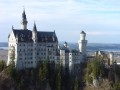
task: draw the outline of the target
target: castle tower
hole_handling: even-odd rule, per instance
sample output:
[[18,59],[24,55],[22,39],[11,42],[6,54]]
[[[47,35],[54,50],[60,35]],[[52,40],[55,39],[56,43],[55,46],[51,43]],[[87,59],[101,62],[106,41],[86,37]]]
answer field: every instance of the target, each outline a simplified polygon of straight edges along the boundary
[[86,35],[86,34],[83,30],[80,34],[80,40],[78,41],[79,47],[79,51],[82,52],[83,55],[86,55],[86,50],[87,40],[85,39]]
[[25,12],[25,10],[24,8],[22,15],[21,28],[23,30],[27,30],[27,23],[28,23]]
[[114,61],[114,56],[113,52],[111,52],[109,53],[110,65],[112,65]]
[[33,67],[36,67],[37,63],[37,31],[36,24],[34,22],[33,31],[32,29],[32,34],[33,46]]
[[64,47],[67,48],[67,42],[65,40]]

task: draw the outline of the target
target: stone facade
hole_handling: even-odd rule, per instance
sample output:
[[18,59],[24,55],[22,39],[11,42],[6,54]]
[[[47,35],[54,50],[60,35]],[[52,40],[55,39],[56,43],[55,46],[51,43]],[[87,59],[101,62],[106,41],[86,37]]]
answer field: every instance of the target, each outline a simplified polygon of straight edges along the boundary
[[[40,60],[44,61],[48,59],[49,57],[50,62],[51,62],[55,61],[58,50],[58,41],[55,31],[51,32],[37,31],[36,24],[34,23],[33,29],[32,31],[27,29],[27,20],[26,16],[25,11],[23,11],[21,25],[22,28],[20,29],[14,29],[12,26],[12,32],[9,34],[8,39],[8,58],[7,65],[9,65],[11,60],[11,54],[14,54],[15,58],[14,56],[15,65],[17,69],[29,68],[33,68],[37,66],[37,65]],[[12,53],[13,52],[15,53]]]
[[[70,67],[74,64],[78,64],[82,62],[83,62],[83,58],[86,53],[86,50],[87,40],[85,40],[86,33],[83,30],[80,35],[79,45],[79,49],[77,50],[68,48],[67,43],[68,42],[65,42],[63,47],[58,48],[58,39],[54,30],[53,32],[38,31],[35,23],[34,22],[33,30],[28,30],[27,28],[27,24],[28,22],[26,17],[25,10],[24,10],[22,14],[21,29],[14,29],[12,26],[12,30],[11,32],[8,36],[8,59],[7,64],[8,66],[13,59],[15,63],[15,65],[18,70],[28,68],[35,68],[38,64],[39,61],[43,61],[43,62],[48,59],[50,63],[51,62],[55,62],[56,64],[60,63],[64,66],[66,66],[66,65]],[[14,55],[14,58],[13,57]]]

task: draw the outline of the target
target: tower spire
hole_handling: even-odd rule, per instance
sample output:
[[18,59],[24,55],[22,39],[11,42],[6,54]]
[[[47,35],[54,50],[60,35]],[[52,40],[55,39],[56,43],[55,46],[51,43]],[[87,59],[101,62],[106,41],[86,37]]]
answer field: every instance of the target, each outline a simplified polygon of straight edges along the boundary
[[33,31],[37,31],[36,24],[34,20],[34,22]]
[[27,24],[28,22],[26,17],[25,8],[23,8],[22,18],[21,25],[21,29],[23,30],[27,30]]

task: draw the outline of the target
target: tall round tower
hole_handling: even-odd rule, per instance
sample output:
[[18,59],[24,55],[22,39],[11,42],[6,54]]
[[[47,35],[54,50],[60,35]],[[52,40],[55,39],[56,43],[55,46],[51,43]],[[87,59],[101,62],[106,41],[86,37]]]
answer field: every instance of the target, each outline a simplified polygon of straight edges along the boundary
[[79,47],[79,51],[82,52],[83,55],[86,55],[86,52],[87,40],[85,39],[86,35],[86,34],[83,30],[80,34],[80,40],[78,41]]
[[28,22],[26,16],[25,11],[24,9],[22,15],[21,28],[23,30],[27,30],[27,24]]

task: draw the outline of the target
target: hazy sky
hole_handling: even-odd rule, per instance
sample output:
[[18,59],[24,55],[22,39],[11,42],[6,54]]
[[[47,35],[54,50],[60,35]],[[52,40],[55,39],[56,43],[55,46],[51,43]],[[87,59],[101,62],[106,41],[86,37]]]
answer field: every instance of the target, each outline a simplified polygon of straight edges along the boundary
[[23,9],[23,5],[25,7],[28,23],[28,29],[32,30],[34,21],[36,22],[38,31],[53,31],[55,30],[59,40],[60,41],[77,42],[79,38],[79,34],[83,29],[87,34],[87,38],[89,43],[120,43],[120,0],[0,0],[0,42],[7,42],[8,38],[8,34],[11,32],[12,25],[17,29],[21,28],[20,25],[21,17]]

